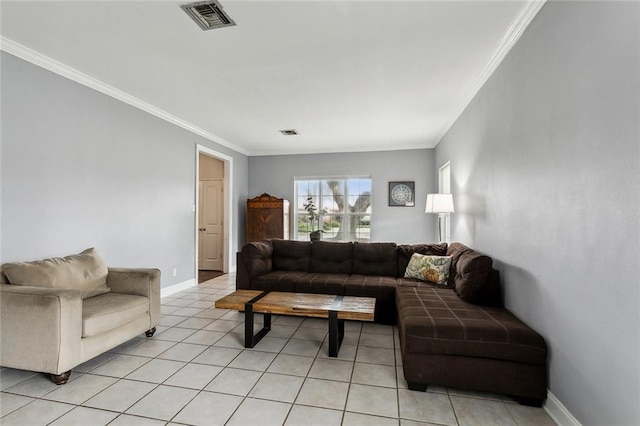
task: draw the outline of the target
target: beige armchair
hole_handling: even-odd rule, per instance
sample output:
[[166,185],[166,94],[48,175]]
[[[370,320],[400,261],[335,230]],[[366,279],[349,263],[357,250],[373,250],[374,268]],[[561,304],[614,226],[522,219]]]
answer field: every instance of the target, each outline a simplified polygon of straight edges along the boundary
[[[24,285],[25,278],[19,275],[27,266],[31,281],[40,273],[44,262],[45,272],[49,273],[48,267],[59,268],[61,262],[63,268],[78,268],[78,262],[68,262],[69,257],[27,263],[2,265],[0,276],[0,366],[49,373],[56,384],[66,383],[74,367],[145,332],[148,338],[152,336],[160,319],[160,271],[156,269],[126,269],[106,268],[98,275],[107,275],[101,282],[100,294],[94,295],[95,291],[76,285],[74,290],[62,288],[69,279],[57,280],[53,278],[42,287],[42,277],[34,279],[39,285]],[[81,264],[79,273],[86,278],[95,272],[95,268],[85,268],[83,272]],[[24,268],[16,273],[15,265]],[[32,267],[34,263],[37,270],[35,275]],[[86,255],[86,251],[76,256]]]

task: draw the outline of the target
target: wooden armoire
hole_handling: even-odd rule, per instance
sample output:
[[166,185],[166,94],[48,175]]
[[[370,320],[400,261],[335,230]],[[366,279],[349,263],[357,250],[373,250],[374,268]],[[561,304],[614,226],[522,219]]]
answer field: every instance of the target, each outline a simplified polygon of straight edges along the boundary
[[247,242],[260,241],[267,238],[275,238],[290,239],[290,205],[289,201],[272,196],[265,193],[261,195],[247,200]]

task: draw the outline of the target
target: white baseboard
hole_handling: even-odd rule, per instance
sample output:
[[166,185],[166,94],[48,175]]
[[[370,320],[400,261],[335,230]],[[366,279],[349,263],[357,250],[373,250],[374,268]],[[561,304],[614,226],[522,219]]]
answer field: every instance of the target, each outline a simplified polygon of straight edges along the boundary
[[161,298],[169,296],[197,285],[196,279],[195,278],[188,280],[166,287],[161,287]]
[[581,424],[569,411],[561,402],[558,398],[556,398],[548,389],[547,398],[544,407],[545,410],[549,415],[558,425],[563,426],[581,426]]

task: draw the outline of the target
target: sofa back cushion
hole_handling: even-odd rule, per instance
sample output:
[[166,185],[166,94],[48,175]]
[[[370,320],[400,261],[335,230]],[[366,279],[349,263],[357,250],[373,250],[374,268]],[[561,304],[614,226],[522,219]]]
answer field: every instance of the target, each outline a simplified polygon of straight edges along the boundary
[[314,241],[311,245],[311,255],[310,272],[321,272],[337,274],[352,274],[353,252],[353,243]]
[[451,243],[447,250],[447,255],[451,257],[451,270],[449,280],[449,285],[453,286],[456,293],[462,300],[471,303],[480,303],[482,299],[482,295],[487,287],[487,282],[492,269],[492,259],[475,251],[460,243]]
[[397,245],[394,243],[361,243],[355,242],[353,245],[353,274],[365,275],[388,276],[395,277],[397,266]]
[[310,259],[311,255],[311,242],[276,239],[271,239],[270,242],[273,248],[272,263],[273,270],[298,271],[309,272]]
[[438,243],[436,244],[416,244],[410,245],[406,244],[397,246],[397,264],[396,277],[404,277],[405,271],[413,254],[416,253],[423,255],[444,256],[447,254],[447,243]]
[[93,247],[78,254],[68,256],[61,258],[53,258],[29,262],[6,263],[2,265],[2,271],[12,285],[31,286],[81,291],[82,299],[109,292],[110,288],[105,284],[108,273],[107,266]]

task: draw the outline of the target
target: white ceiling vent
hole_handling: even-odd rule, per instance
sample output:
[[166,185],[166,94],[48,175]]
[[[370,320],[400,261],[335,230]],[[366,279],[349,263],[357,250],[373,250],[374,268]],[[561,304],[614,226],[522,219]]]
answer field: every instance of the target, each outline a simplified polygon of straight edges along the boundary
[[183,5],[181,7],[199,26],[203,30],[208,30],[236,25],[234,21],[223,11],[223,7],[215,0],[208,1],[205,1]]
[[297,135],[299,134],[297,130],[293,129],[290,129],[286,130],[280,130],[280,132],[284,135]]

